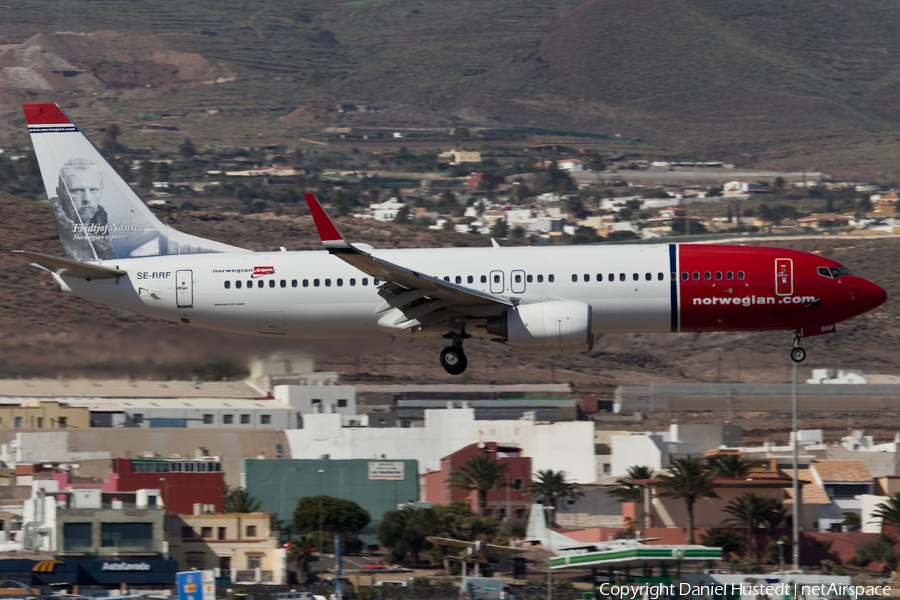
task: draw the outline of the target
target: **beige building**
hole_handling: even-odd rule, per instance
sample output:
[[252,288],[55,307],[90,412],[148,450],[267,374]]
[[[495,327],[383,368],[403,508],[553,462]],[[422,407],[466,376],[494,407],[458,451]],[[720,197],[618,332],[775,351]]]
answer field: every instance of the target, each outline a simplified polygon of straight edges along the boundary
[[54,401],[28,401],[15,405],[0,405],[0,426],[9,429],[37,429],[78,428],[91,428],[90,409],[84,406],[70,406]]
[[476,163],[482,160],[480,152],[476,151],[462,151],[454,150],[448,152],[442,153],[438,155],[438,161],[458,164],[465,163]]
[[179,570],[220,568],[224,577],[231,575],[232,581],[257,581],[283,583],[285,568],[286,550],[279,545],[277,534],[271,533],[269,514],[264,512],[247,513],[183,515],[170,515],[169,520],[169,557],[177,561]]

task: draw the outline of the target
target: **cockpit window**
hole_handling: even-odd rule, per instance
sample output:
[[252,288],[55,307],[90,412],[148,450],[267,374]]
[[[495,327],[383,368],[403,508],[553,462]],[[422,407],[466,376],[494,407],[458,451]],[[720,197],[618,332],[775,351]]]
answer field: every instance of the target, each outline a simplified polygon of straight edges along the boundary
[[822,276],[829,278],[836,278],[847,275],[852,275],[851,271],[845,267],[836,268],[834,267],[817,267],[817,273]]

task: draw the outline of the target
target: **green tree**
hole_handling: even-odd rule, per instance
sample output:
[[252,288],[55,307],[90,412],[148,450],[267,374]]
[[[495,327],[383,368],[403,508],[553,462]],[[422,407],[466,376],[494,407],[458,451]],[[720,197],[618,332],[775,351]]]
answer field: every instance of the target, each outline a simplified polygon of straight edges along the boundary
[[226,488],[224,499],[224,513],[250,513],[259,511],[262,502],[253,499],[245,488]]
[[492,238],[498,239],[507,238],[509,234],[509,227],[504,219],[496,219],[492,224],[490,230],[490,234]]
[[376,536],[382,546],[390,550],[393,561],[406,565],[420,564],[420,554],[430,548],[431,544],[425,540],[427,536],[436,534],[440,528],[438,516],[433,508],[419,509],[406,506],[399,509],[387,511],[384,515],[376,530]]
[[764,516],[765,506],[764,502],[765,498],[753,492],[748,492],[742,494],[730,502],[723,510],[731,516],[724,523],[736,525],[747,529],[746,542],[746,556],[755,558],[757,554],[757,535]]
[[312,554],[312,549],[305,540],[295,540],[291,542],[287,557],[288,562],[293,568],[296,574],[297,580],[300,585],[306,585],[309,583],[310,575],[308,568],[308,564]]
[[406,224],[411,223],[410,210],[408,205],[402,205],[398,210],[394,217],[393,222],[397,224]]
[[745,536],[739,532],[730,529],[720,528],[708,528],[699,538],[700,544],[709,547],[721,547],[724,553],[732,553],[744,546]]
[[543,501],[543,505],[553,507],[553,515],[554,523],[559,500],[565,498],[574,500],[582,495],[577,484],[568,480],[567,473],[563,471],[555,471],[551,469],[545,469],[537,472],[533,477],[528,489],[528,494]]
[[684,500],[687,517],[685,526],[686,532],[686,544],[694,544],[694,506],[697,500],[704,498],[719,498],[715,491],[714,473],[706,468],[700,459],[689,457],[674,460],[665,474],[661,476],[662,481],[659,487],[658,496]]
[[510,232],[510,238],[515,240],[519,240],[524,239],[526,232],[524,228],[520,226],[515,226]]
[[138,174],[138,185],[142,188],[151,188],[153,179],[153,175],[155,167],[153,162],[145,160],[140,163]]
[[625,477],[618,478],[614,484],[608,488],[608,493],[620,502],[626,502],[643,503],[643,485],[634,483],[637,480],[645,480],[653,477],[652,469],[648,466],[636,466],[628,467],[627,474]]
[[746,477],[750,472],[753,464],[739,455],[724,455],[719,457],[712,462],[712,467],[716,476],[737,478]]
[[844,517],[842,525],[852,532],[858,532],[860,529],[862,524],[860,515],[856,513],[847,513]]
[[106,130],[106,135],[103,145],[104,152],[112,153],[118,153],[124,149],[119,143],[118,139],[121,133],[119,126],[113,122]]
[[449,487],[469,491],[476,491],[478,500],[478,512],[482,517],[485,513],[487,492],[492,489],[505,487],[506,483],[505,478],[508,465],[495,459],[491,459],[481,454],[470,456],[462,465],[449,473]]
[[354,537],[368,525],[371,520],[369,513],[354,502],[324,495],[302,498],[298,503],[293,514],[293,526],[294,530],[308,535],[316,531],[317,547],[321,550],[326,546],[325,534],[331,535],[339,533]]
[[880,562],[885,565],[885,571],[889,572],[895,570],[900,556],[897,551],[897,539],[890,535],[882,533],[873,538],[868,539],[859,544],[855,548],[856,552],[853,558],[849,562],[853,565],[861,567],[865,567],[870,563],[874,561]]
[[192,159],[196,154],[196,149],[193,143],[189,138],[185,138],[183,142],[179,146],[178,150],[180,155],[186,160]]

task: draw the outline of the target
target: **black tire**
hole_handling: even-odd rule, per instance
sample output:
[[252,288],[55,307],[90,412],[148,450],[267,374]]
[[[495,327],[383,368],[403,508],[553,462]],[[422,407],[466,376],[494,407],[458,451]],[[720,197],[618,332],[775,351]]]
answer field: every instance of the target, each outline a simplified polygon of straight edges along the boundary
[[453,375],[458,375],[463,373],[467,367],[467,359],[462,349],[453,346],[443,349],[440,355],[440,363],[447,373]]
[[791,358],[795,363],[799,363],[804,361],[806,357],[806,351],[802,348],[798,347],[792,349],[790,355]]

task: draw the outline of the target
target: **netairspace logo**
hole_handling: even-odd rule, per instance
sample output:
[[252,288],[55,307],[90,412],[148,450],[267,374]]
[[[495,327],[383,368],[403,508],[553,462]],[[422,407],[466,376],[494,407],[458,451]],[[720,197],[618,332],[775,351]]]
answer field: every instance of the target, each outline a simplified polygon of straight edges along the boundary
[[598,592],[604,596],[623,599],[641,599],[658,600],[675,596],[694,597],[750,596],[823,598],[845,596],[852,598],[882,596],[891,596],[891,586],[874,586],[846,585],[834,583],[810,584],[801,584],[790,582],[774,584],[753,584],[749,583],[692,585],[684,582],[678,584],[624,584],[620,585],[605,583],[599,586]]

